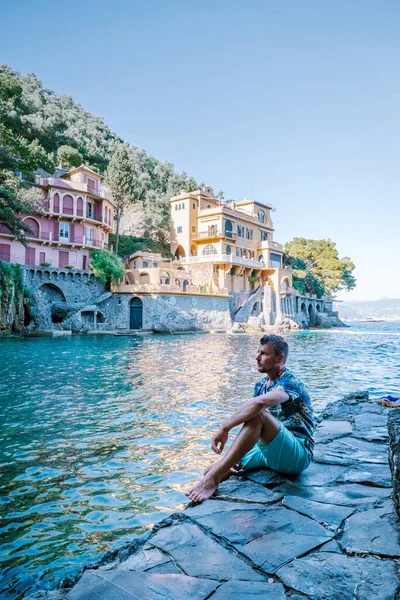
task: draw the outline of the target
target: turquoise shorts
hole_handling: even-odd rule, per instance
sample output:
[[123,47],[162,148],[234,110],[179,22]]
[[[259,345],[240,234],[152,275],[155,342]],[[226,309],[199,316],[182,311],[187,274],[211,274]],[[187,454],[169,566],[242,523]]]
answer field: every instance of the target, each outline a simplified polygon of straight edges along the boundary
[[305,470],[310,464],[312,460],[312,456],[310,452],[306,447],[304,443],[304,439],[297,437],[281,423],[280,430],[277,435],[269,444],[264,445],[259,442],[241,459],[241,468],[245,471],[258,468],[269,468],[281,473],[288,474],[298,474]]

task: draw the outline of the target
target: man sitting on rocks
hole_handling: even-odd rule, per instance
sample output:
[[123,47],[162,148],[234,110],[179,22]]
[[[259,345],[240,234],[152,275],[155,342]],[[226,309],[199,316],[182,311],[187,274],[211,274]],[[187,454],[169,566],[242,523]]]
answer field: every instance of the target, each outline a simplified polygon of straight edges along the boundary
[[212,450],[217,454],[221,454],[228,439],[230,430],[243,423],[242,427],[225,456],[207,468],[203,478],[185,494],[194,502],[201,502],[211,497],[217,489],[219,484],[233,474],[239,474],[250,469],[267,467],[284,474],[298,474],[305,470],[311,462],[314,444],[313,436],[314,430],[313,410],[308,392],[304,384],[285,366],[288,355],[288,343],[279,335],[264,335],[261,339],[256,358],[258,371],[267,375],[255,384],[254,397],[245,403],[228,420],[224,422],[212,439]]

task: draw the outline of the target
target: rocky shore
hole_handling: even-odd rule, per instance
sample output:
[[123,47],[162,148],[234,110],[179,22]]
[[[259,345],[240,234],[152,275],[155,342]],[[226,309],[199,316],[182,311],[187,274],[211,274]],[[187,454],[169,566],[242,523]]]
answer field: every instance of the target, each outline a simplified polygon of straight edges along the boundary
[[393,600],[399,597],[400,524],[392,498],[392,480],[388,460],[388,415],[394,411],[369,400],[367,391],[347,396],[342,400],[327,406],[316,432],[315,460],[306,472],[296,477],[283,477],[270,470],[252,471],[244,478],[232,478],[220,486],[218,495],[200,505],[189,505],[184,511],[175,513],[157,525],[149,535],[121,548],[106,558],[98,568],[86,570],[74,588],[61,594],[69,600],[157,600],[234,600],[267,598],[271,600],[372,600]]

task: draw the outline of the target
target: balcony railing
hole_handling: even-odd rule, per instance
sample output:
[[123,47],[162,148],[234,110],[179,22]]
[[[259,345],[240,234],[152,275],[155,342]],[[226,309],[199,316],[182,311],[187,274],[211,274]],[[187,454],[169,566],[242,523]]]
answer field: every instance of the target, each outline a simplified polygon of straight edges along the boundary
[[142,284],[130,284],[116,285],[112,286],[112,291],[115,293],[127,293],[134,294],[147,293],[151,294],[158,293],[167,293],[192,294],[201,294],[219,296],[228,296],[228,288],[222,288],[210,290],[201,286],[187,285],[183,290],[183,286],[159,284]]
[[227,231],[223,232],[216,229],[214,231],[206,232],[200,232],[192,234],[192,238],[195,239],[219,238],[228,238],[233,240],[233,239],[237,238],[238,234],[235,232],[231,231]]
[[86,183],[57,178],[50,177],[48,178],[41,178],[39,184],[45,186],[52,186],[64,188],[73,191],[75,190],[94,195],[100,198],[106,199],[113,202],[113,198],[106,188],[102,186],[96,189],[89,186]]
[[276,250],[281,252],[285,251],[283,245],[273,241],[267,240],[262,240],[258,242],[257,247],[259,249],[271,249]]
[[226,264],[239,265],[258,268],[263,268],[264,265],[263,262],[236,256],[232,254],[213,254],[209,255],[203,255],[197,256],[185,257],[180,260],[182,264],[192,264],[208,262],[217,263],[217,262],[221,263],[222,262]]

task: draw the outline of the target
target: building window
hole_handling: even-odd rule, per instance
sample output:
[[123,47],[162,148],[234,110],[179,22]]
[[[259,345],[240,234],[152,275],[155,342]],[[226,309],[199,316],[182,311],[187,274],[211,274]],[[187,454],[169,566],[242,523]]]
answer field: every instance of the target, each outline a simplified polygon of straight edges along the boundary
[[39,257],[39,264],[44,263],[45,261],[45,252],[40,252]]
[[121,297],[117,297],[117,303],[119,306],[122,302],[122,298]]
[[0,244],[0,260],[7,262],[10,262],[11,254],[11,244]]
[[177,233],[182,233],[182,226],[178,226],[177,229]]
[[185,207],[185,205],[183,202],[182,204],[182,209],[186,208]]
[[227,255],[231,255],[232,251],[231,246],[227,245],[226,248],[226,253]]
[[270,255],[270,266],[274,268],[279,268],[281,265],[281,255],[274,253],[271,252]]
[[215,273],[219,273],[219,267],[217,266],[213,266],[213,272]]
[[176,203],[175,206],[175,212],[178,208],[178,206]]
[[93,241],[93,228],[87,228],[86,231],[86,242],[91,244]]
[[196,204],[194,202],[192,206],[193,208],[194,210],[196,208]]
[[259,255],[258,259],[260,263],[261,262],[265,262],[264,261],[263,255]]
[[143,261],[143,263],[142,267],[144,268],[148,268],[149,266],[149,265],[148,261]]
[[263,230],[261,230],[261,241],[268,241],[268,232]]
[[237,257],[241,257],[241,252],[240,248],[236,248],[236,255]]
[[242,226],[238,224],[237,227],[237,233],[239,237],[244,237],[244,228],[245,230],[244,226]]
[[260,223],[264,223],[265,221],[265,214],[261,211],[259,211],[257,217],[258,215],[258,219]]
[[60,240],[67,241],[69,241],[70,225],[69,223],[65,222],[60,222],[60,228],[59,232]]
[[153,265],[154,268],[157,268],[158,267],[158,263],[156,262],[154,262]]
[[251,240],[253,239],[253,230],[251,229],[246,228],[246,239]]
[[202,255],[216,255],[217,253],[217,251],[215,247],[211,244],[207,244],[202,251]]
[[93,218],[94,212],[94,207],[92,202],[88,202],[87,205],[87,218]]
[[229,274],[232,276],[234,276],[235,272],[235,268],[233,267],[231,267]]

